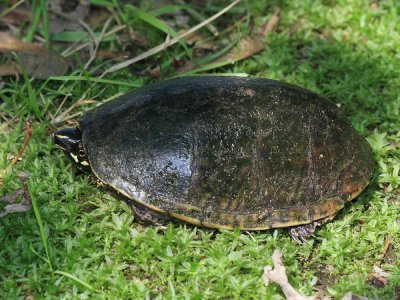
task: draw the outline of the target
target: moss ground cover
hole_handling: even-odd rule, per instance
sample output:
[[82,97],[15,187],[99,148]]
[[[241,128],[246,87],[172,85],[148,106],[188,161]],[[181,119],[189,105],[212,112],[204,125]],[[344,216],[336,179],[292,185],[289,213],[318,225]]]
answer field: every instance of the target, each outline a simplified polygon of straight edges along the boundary
[[[218,46],[230,34],[223,31],[242,17],[244,21],[235,27],[236,45],[251,34],[250,27],[261,26],[270,18],[277,6],[281,9],[278,28],[265,39],[266,49],[250,58],[219,68],[211,69],[207,73],[240,73],[286,81],[312,90],[339,104],[356,129],[366,137],[374,150],[376,169],[371,185],[350,205],[346,206],[336,219],[321,228],[314,239],[300,246],[289,238],[283,229],[263,232],[218,231],[171,223],[165,228],[140,225],[134,218],[128,206],[97,186],[92,177],[79,173],[73,165],[53,144],[51,135],[54,130],[74,122],[74,118],[53,125],[50,121],[73,106],[73,113],[82,113],[95,105],[88,101],[77,106],[78,99],[93,99],[100,102],[157,79],[139,76],[126,69],[106,75],[107,83],[88,73],[83,62],[61,80],[29,80],[28,76],[3,79],[4,85],[0,90],[0,168],[1,174],[0,198],[22,187],[17,175],[22,171],[30,172],[28,187],[36,208],[24,213],[14,213],[0,219],[0,299],[23,299],[31,294],[36,299],[204,299],[282,299],[283,295],[276,285],[265,287],[261,278],[264,265],[271,264],[271,255],[276,248],[282,251],[290,282],[302,293],[310,295],[318,292],[338,299],[348,291],[371,298],[392,299],[400,296],[400,172],[400,3],[396,1],[328,0],[312,1],[242,1],[215,23],[222,36],[212,40]],[[130,26],[148,38],[151,47],[163,41],[168,28],[161,22],[167,12],[183,8],[196,10],[208,17],[227,5],[227,1],[216,1],[207,7],[194,3],[179,7],[167,6],[154,8],[148,0],[135,7],[105,0],[91,3],[114,10],[120,23]],[[178,58],[189,60],[193,54],[191,48],[178,43],[157,55],[163,79],[179,75],[173,63]],[[26,34],[27,40],[38,34],[49,40],[74,39],[74,35],[49,35],[44,23],[36,23]],[[24,140],[26,121],[30,121],[33,133],[20,162],[10,167],[10,154],[17,154]],[[389,274],[387,286],[372,285],[367,278],[376,264]],[[46,6],[34,4],[32,18],[43,13]],[[118,47],[117,40],[109,38],[99,48]],[[96,58],[91,66],[100,68],[106,61]],[[383,247],[388,240],[392,240],[382,259]],[[140,8],[140,14],[131,13]]]

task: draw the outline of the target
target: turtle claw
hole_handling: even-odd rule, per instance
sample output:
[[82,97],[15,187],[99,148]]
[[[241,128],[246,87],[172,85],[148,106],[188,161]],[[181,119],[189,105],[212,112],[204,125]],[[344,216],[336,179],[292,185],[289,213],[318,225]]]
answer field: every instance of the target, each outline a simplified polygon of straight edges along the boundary
[[309,236],[315,237],[314,233],[317,227],[321,225],[321,223],[322,222],[316,221],[309,224],[299,226],[290,228],[288,231],[288,233],[291,238],[298,243],[305,243],[307,242],[307,238],[311,237]]
[[333,215],[318,220],[311,223],[294,227],[292,227],[288,229],[288,233],[291,238],[298,243],[305,243],[307,242],[307,238],[312,237],[316,237],[314,234],[317,228],[318,227],[334,218],[336,214],[331,214]]
[[302,225],[294,227],[288,228],[288,232],[291,238],[300,244],[305,243],[306,243],[308,238],[311,236],[315,238],[314,234],[316,229],[323,224],[331,220],[335,217],[336,213],[327,217],[320,219],[309,224]]

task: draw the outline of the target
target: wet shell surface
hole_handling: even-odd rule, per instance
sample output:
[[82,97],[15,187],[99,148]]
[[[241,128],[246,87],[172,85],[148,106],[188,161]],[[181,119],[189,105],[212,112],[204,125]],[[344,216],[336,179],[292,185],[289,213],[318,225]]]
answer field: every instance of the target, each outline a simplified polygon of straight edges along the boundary
[[102,182],[112,187],[139,205],[161,214],[197,225],[215,228],[228,228],[239,227],[246,230],[257,230],[306,224],[335,214],[344,204],[357,196],[369,183],[374,165],[371,149],[368,143],[350,124],[335,105],[314,93],[296,86],[268,79],[218,76],[200,76],[173,79],[143,87],[105,104],[84,115],[79,122],[84,149],[93,172]]

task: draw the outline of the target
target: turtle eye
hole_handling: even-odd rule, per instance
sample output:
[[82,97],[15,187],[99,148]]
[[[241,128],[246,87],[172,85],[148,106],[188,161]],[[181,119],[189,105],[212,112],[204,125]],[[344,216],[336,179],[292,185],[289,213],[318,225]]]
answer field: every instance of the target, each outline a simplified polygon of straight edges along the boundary
[[83,149],[79,149],[79,153],[78,151],[79,156],[84,157],[85,157],[85,151]]

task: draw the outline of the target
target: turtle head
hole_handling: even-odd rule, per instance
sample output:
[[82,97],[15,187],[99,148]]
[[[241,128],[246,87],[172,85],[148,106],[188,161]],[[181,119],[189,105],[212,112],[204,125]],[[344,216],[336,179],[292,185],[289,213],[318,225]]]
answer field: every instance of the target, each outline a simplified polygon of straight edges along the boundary
[[73,160],[77,163],[79,169],[85,172],[90,172],[90,168],[89,161],[84,150],[82,142],[82,134],[79,128],[67,128],[59,131],[54,134],[54,142]]

